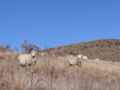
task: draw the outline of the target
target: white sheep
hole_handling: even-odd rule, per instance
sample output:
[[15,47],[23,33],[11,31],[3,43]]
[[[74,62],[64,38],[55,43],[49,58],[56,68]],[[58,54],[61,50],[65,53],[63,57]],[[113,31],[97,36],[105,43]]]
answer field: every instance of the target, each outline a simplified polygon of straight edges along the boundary
[[96,58],[95,61],[99,62],[101,60],[98,58]]
[[88,57],[87,56],[83,56],[82,59],[84,60],[88,60]]
[[77,55],[78,58],[82,59],[83,55],[81,54]]
[[33,51],[29,54],[25,53],[26,54],[21,54],[18,56],[18,60],[21,65],[23,66],[28,65],[32,65],[30,64],[36,63],[36,53],[37,52]]
[[88,60],[88,57],[81,54],[80,54],[76,56],[79,57],[77,58],[84,60]]
[[67,58],[68,61],[70,66],[75,65],[81,65],[81,60],[77,57],[71,55],[70,54]]

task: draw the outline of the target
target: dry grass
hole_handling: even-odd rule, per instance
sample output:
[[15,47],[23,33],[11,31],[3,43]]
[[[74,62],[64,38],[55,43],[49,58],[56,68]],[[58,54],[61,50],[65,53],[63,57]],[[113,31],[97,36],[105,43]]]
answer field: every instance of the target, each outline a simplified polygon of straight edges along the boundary
[[[70,67],[66,64],[65,59],[64,57],[40,57],[39,60],[36,65],[34,65],[30,67],[22,67],[14,60],[4,60],[0,61],[0,90],[120,90],[120,85],[119,87],[120,81],[120,73],[112,71],[113,72],[109,72],[109,70],[102,70],[100,69],[101,65],[103,65],[105,69],[105,65],[108,65],[107,67],[113,66],[115,66],[109,63],[107,64],[107,62],[103,64],[101,61],[100,64],[92,64],[91,62],[85,63],[83,64],[81,68],[76,66]],[[113,69],[117,71],[119,70],[117,69]],[[111,67],[110,71],[113,68]]]

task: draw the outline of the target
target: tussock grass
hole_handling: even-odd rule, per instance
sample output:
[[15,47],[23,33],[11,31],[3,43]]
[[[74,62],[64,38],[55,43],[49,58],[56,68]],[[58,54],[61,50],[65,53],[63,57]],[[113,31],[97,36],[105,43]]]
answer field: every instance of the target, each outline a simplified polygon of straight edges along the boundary
[[[70,67],[66,62],[66,58],[64,57],[51,57],[48,56],[44,57],[39,58],[39,59],[36,64],[28,67],[22,67],[18,64],[16,60],[4,60],[0,61],[0,90],[120,90],[120,85],[119,87],[120,81],[120,76],[119,72],[113,72],[115,71],[110,72],[106,69],[107,70],[101,70],[100,68],[104,66],[104,67],[105,69],[105,65],[112,66],[111,64],[107,63],[107,62],[103,64],[101,61],[100,64],[96,64],[91,62],[85,63],[81,66],[83,67],[74,66]],[[113,69],[117,71],[119,70],[117,69]],[[103,66],[101,66],[102,64]],[[112,70],[112,67],[111,68]]]

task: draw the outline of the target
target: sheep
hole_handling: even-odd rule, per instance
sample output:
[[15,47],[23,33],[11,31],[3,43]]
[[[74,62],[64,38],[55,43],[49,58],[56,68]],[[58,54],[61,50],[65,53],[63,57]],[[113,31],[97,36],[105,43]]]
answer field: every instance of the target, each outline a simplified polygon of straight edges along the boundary
[[70,54],[67,58],[69,65],[71,66],[75,65],[80,66],[81,64],[81,60],[77,57],[71,55]]
[[81,54],[80,54],[76,56],[79,57],[77,58],[84,60],[88,60],[88,57]]
[[83,56],[82,59],[84,60],[88,60],[88,57],[87,56]]
[[38,54],[34,51],[33,50],[30,54],[24,53],[25,54],[21,54],[18,56],[18,60],[21,66],[32,65],[30,64],[36,63],[36,54]]
[[82,60],[88,60],[88,57],[81,54],[80,54],[76,56],[70,55],[68,57],[68,61],[70,66],[77,65],[77,66],[81,66],[82,64]]
[[95,61],[99,62],[101,60],[98,58],[96,58]]
[[77,55],[78,58],[82,59],[83,55],[81,54]]

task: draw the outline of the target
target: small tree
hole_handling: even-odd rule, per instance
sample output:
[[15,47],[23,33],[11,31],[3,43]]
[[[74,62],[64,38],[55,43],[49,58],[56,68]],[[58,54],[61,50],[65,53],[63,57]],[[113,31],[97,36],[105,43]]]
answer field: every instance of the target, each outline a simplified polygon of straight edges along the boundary
[[30,43],[26,40],[25,39],[21,46],[23,52],[28,53],[30,53],[32,50],[39,51],[40,49],[38,46],[32,43]]

